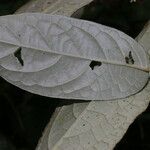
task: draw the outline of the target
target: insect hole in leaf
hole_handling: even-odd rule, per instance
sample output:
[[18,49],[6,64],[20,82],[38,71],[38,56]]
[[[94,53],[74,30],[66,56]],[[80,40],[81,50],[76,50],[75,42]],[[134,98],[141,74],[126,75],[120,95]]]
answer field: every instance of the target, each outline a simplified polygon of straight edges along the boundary
[[21,52],[22,48],[20,46],[14,53],[14,55],[18,60],[20,62],[21,66],[24,66],[24,62],[21,56]]
[[130,50],[128,56],[125,57],[126,64],[134,64],[134,60],[132,54],[132,52]]
[[103,64],[101,62],[97,61],[91,61],[90,65],[89,65],[92,70],[93,70],[95,66],[101,66]]

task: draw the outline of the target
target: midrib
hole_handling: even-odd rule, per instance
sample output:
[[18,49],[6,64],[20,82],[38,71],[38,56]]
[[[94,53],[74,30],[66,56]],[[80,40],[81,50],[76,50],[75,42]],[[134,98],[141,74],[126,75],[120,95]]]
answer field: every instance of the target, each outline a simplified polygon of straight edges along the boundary
[[68,53],[53,51],[49,49],[43,49],[37,48],[30,46],[31,47],[21,44],[20,45],[18,44],[13,43],[1,40],[0,41],[1,42],[7,44],[8,44],[19,47],[27,48],[40,51],[51,53],[59,55],[71,57],[81,59],[93,61],[97,61],[102,63],[103,65],[103,63],[108,64],[116,65],[120,66],[124,66],[140,70],[145,72],[149,72],[150,71],[149,68],[139,66],[131,64],[127,64],[114,61],[110,61],[103,59],[99,59],[95,58],[85,57],[77,55],[70,54]]

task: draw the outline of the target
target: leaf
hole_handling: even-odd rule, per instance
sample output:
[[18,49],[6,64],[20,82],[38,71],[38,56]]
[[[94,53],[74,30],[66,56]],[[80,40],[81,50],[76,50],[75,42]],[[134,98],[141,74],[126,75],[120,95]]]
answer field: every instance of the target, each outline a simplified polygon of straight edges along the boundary
[[42,1],[44,0],[40,0],[34,1],[36,0],[29,0],[31,1],[27,3],[22,7],[17,10],[16,13],[35,12],[42,12],[52,14],[62,15],[66,16],[70,16],[79,9],[84,6],[88,4],[94,0],[81,0],[83,1],[77,0],[48,0]]
[[0,75],[9,82],[27,91],[45,96],[70,99],[99,100],[106,100],[126,97],[136,93],[144,87],[148,80],[148,58],[143,48],[133,39],[121,32],[115,29],[87,21],[70,18],[62,16],[44,14],[40,13],[28,13],[24,14],[14,15],[0,17],[0,71],[1,69]]

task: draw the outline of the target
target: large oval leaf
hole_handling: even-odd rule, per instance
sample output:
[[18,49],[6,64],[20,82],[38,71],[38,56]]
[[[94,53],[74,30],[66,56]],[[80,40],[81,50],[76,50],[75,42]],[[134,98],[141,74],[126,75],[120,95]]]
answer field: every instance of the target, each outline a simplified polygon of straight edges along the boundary
[[38,13],[25,13],[27,14],[12,15],[0,17],[0,75],[9,82],[25,90],[38,94],[51,97],[76,99],[95,100],[106,100],[126,97],[139,91],[144,87],[148,79],[148,64],[149,64],[147,56],[143,48],[134,40],[125,34],[115,29],[87,21],[60,16]]

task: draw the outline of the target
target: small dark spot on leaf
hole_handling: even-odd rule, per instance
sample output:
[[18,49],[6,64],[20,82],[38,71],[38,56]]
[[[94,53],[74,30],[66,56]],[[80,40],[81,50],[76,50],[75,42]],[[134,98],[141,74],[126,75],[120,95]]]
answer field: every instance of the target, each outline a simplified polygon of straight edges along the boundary
[[85,126],[85,124],[82,125]]
[[103,64],[101,62],[95,61],[91,61],[90,65],[89,65],[91,68],[93,70],[95,66],[101,66]]
[[18,60],[22,66],[24,66],[24,62],[22,58],[21,53],[22,48],[20,46],[14,53],[14,55]]

